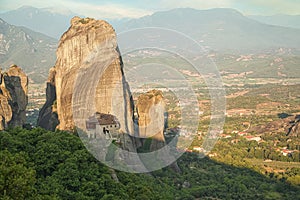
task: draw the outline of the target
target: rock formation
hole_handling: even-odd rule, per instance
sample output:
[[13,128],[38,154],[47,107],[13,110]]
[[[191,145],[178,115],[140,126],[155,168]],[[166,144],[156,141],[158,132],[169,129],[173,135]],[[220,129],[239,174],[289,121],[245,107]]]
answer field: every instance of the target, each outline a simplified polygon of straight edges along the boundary
[[42,108],[39,114],[38,122],[37,123],[39,126],[48,130],[54,131],[59,123],[58,118],[56,106],[56,94],[55,79],[55,75],[56,73],[55,68],[51,68],[49,72],[49,76],[47,81],[46,94],[46,102]]
[[[73,130],[75,126],[73,116],[74,111],[72,107],[74,93],[75,81],[82,78],[89,79],[75,86],[83,93],[87,90],[92,90],[91,87],[95,87],[96,92],[92,98],[94,104],[97,112],[116,115],[121,124],[121,132],[129,132],[133,134],[133,129],[132,116],[133,110],[128,88],[123,76],[122,63],[116,40],[116,35],[112,26],[106,22],[101,20],[96,20],[89,18],[82,19],[78,17],[74,17],[71,21],[71,27],[63,35],[60,40],[57,52],[57,59],[55,67],[52,69],[47,86],[48,95],[47,96],[47,101],[44,107],[41,111],[38,125],[52,130],[53,127],[47,127],[43,125],[49,119],[52,112],[51,104],[56,103],[59,124],[57,128],[63,130]],[[91,101],[83,98],[91,98],[87,93],[84,95],[76,96],[79,104],[86,100]],[[113,108],[117,103],[118,109]],[[82,77],[89,73],[91,75]],[[88,84],[92,84],[90,88]]]
[[296,115],[294,119],[290,121],[289,126],[287,128],[287,136],[292,136],[299,137],[300,135],[300,115]]
[[[116,34],[112,26],[105,21],[88,18],[82,19],[78,17],[74,17],[71,21],[71,27],[63,35],[60,40],[57,52],[57,59],[55,67],[50,70],[50,74],[47,85],[47,100],[39,115],[38,125],[50,130],[54,130],[57,122],[57,129],[73,131],[75,127],[85,137],[91,135],[95,135],[94,139],[90,138],[93,142],[93,154],[98,158],[114,164],[118,163],[121,167],[125,163],[138,171],[143,172],[147,171],[136,152],[141,143],[139,138],[135,137],[138,133],[134,128],[133,117],[134,106],[129,87],[124,76],[122,59],[117,45]],[[155,119],[151,125],[151,130],[140,128],[140,133],[146,137],[152,134],[154,139],[151,148],[154,150],[164,146],[165,142],[163,133],[164,125],[164,107],[162,97],[162,93],[158,91],[152,91],[153,94],[149,93],[144,96],[141,96],[138,104],[140,119],[140,125],[149,125],[149,119]],[[104,140],[98,140],[96,134],[107,133],[112,130],[112,124],[99,124],[94,126],[94,122],[91,116],[95,116],[95,112],[101,115],[111,115],[119,122],[118,131],[121,148],[117,149],[113,156],[107,157],[108,149],[103,147],[111,144]],[[91,125],[87,129],[87,124]]]
[[[133,120],[133,102],[130,97],[130,93],[128,85],[124,77],[121,57],[117,47],[116,34],[112,26],[105,21],[88,18],[84,18],[74,17],[71,21],[71,26],[61,37],[57,51],[57,60],[54,68],[50,69],[50,74],[47,85],[47,99],[46,103],[39,113],[38,125],[49,130],[57,129],[73,131],[75,127],[85,130],[85,120],[97,112],[101,113],[114,115],[120,123],[120,133],[127,133],[130,135],[134,135]],[[135,144],[126,136],[122,136],[127,149],[131,151],[135,150]]]
[[15,127],[16,126],[23,126],[26,121],[26,114],[25,112],[28,101],[28,95],[27,97],[28,89],[28,78],[24,72],[18,66],[14,65],[9,68],[7,72],[0,73],[0,130],[2,130],[9,126]]
[[292,115],[284,118],[269,122],[265,124],[255,126],[250,128],[247,132],[251,133],[252,132],[256,133],[257,134],[269,134],[286,133],[286,136],[296,136],[296,137],[300,135],[300,116],[298,115],[294,116]]
[[[139,137],[144,138],[142,141],[142,148],[148,148],[145,141],[150,138],[151,140],[150,148],[145,150],[149,152],[154,152],[154,154],[147,155],[144,159],[142,155],[142,160],[146,160],[159,161],[168,165],[170,164],[170,168],[176,172],[181,174],[181,171],[177,164],[176,160],[174,156],[170,147],[166,143],[164,135],[164,130],[167,123],[167,119],[165,119],[165,104],[163,98],[163,93],[158,90],[152,90],[148,92],[139,96],[136,105],[138,117],[138,133]],[[146,166],[150,169],[155,166],[155,162],[151,164]],[[172,163],[168,162],[170,160],[176,161]]]
[[165,107],[163,99],[163,95],[161,91],[153,90],[139,96],[137,102],[138,123],[139,127],[139,136],[142,138],[151,138],[152,140],[150,147],[150,151],[154,151],[161,148],[165,145],[164,130],[164,117]]

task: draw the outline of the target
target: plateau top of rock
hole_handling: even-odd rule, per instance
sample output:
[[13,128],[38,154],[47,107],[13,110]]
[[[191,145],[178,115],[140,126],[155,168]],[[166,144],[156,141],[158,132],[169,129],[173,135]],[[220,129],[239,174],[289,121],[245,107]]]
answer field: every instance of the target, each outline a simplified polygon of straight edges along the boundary
[[[63,42],[64,44],[64,41],[70,39],[75,36],[92,31],[98,29],[97,32],[102,33],[100,34],[110,33],[114,33],[115,35],[115,31],[113,27],[107,22],[103,20],[98,20],[91,18],[81,18],[77,16],[76,16],[71,19],[71,25],[69,29],[63,34],[59,42],[59,48]],[[86,40],[86,44],[87,43],[90,41]]]
[[148,93],[143,94],[138,97],[138,103],[142,105],[144,105],[148,103],[151,98],[153,100],[153,104],[157,104],[161,102],[163,98],[163,94],[162,91],[158,90],[152,90],[150,91],[146,92]]

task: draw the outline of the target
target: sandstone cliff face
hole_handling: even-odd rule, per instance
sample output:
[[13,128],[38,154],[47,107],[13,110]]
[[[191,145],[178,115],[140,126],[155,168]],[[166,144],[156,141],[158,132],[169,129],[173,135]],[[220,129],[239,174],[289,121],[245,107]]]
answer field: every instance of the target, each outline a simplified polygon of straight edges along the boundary
[[[40,113],[38,125],[48,129],[53,130],[53,123],[49,126],[49,118],[54,120],[53,113],[53,104],[55,103],[59,123],[57,128],[63,130],[74,130],[75,126],[73,113],[81,115],[80,111],[73,109],[74,104],[79,107],[92,110],[91,105],[95,105],[93,112],[115,115],[121,125],[120,133],[125,133],[134,134],[132,117],[133,115],[133,107],[129,89],[124,77],[121,57],[118,49],[115,32],[111,25],[104,21],[87,18],[82,19],[78,17],[74,17],[71,21],[71,25],[67,32],[64,33],[60,40],[57,52],[57,59],[55,67],[51,69],[49,79],[47,85],[47,101]],[[79,116],[86,119],[93,114],[86,111],[84,116]],[[81,104],[85,101],[86,105]]]
[[[120,55],[118,51],[115,32],[111,25],[104,21],[87,18],[83,19],[78,17],[74,17],[71,22],[71,27],[61,38],[57,52],[57,61],[55,67],[56,74],[55,79],[57,106],[57,111],[59,122],[58,128],[62,130],[73,130],[75,125],[73,117],[72,102],[74,88],[76,79],[84,73],[91,73],[90,75],[81,78],[89,79],[81,83],[77,87],[82,87],[83,92],[91,88],[85,88],[91,81],[94,87],[96,83],[96,91],[92,100],[95,102],[96,112],[115,115],[121,124],[121,132],[133,132],[133,126],[130,121],[132,114],[132,110],[131,101],[129,97],[129,92],[124,81]],[[81,103],[85,95],[82,95],[79,100]],[[116,103],[118,106],[117,110],[114,108]],[[93,68],[97,70],[88,70]]]
[[[133,116],[134,107],[129,87],[124,76],[122,59],[117,45],[116,34],[111,25],[104,21],[87,18],[83,19],[75,16],[71,21],[71,25],[67,32],[65,32],[61,38],[57,52],[57,59],[55,67],[50,70],[50,74],[47,85],[47,101],[40,113],[39,117],[38,124],[46,129],[53,130],[56,124],[51,122],[58,122],[57,128],[61,130],[68,130],[72,131],[76,127],[80,134],[87,136],[88,129],[86,124],[90,124],[89,129],[94,130],[91,121],[89,121],[90,117],[97,113],[113,115],[119,123],[118,134],[122,148],[118,148],[114,154],[114,159],[109,161],[121,166],[125,163],[138,171],[147,172],[136,151],[140,144],[140,139],[133,137],[139,133],[134,129]],[[149,137],[149,133],[155,139],[151,145],[151,149],[156,150],[165,145],[163,132],[164,126],[164,106],[161,92],[157,91],[151,91],[153,92],[140,97],[138,106],[140,118],[140,134],[145,137]],[[106,140],[93,140],[93,154],[102,160],[106,159],[108,149],[103,147],[108,144]],[[142,124],[148,127],[143,129]],[[109,125],[104,130],[109,129]]]
[[165,140],[163,132],[164,132],[164,117],[165,107],[163,99],[163,95],[161,91],[153,90],[139,96],[136,107],[137,107],[138,118],[139,132],[139,136],[142,138],[152,138],[150,149],[152,151],[162,148],[165,144]]
[[[111,25],[104,21],[87,18],[82,19],[78,17],[74,17],[71,21],[71,26],[61,37],[57,51],[57,60],[55,66],[51,71],[47,85],[47,101],[39,115],[38,125],[50,130],[55,129],[55,122],[59,122],[56,128],[63,130],[72,131],[76,129],[80,135],[83,134],[87,135],[86,121],[96,113],[109,114],[114,116],[120,124],[120,128],[118,132],[123,151],[117,150],[115,158],[115,162],[121,163],[125,162],[137,168],[143,168],[137,155],[130,156],[132,152],[136,152],[138,140],[132,137],[134,135],[133,116],[133,102],[131,98],[129,87],[124,77],[122,60],[117,45],[116,34]],[[103,140],[93,143],[93,154],[103,161],[107,153],[107,149],[101,147],[106,146],[108,141]],[[57,119],[55,115],[57,112]]]
[[[141,94],[138,98],[136,107],[138,116],[138,133],[139,137],[144,138],[151,138],[150,149],[145,149],[151,152],[155,152],[150,156],[146,158],[155,161],[159,160],[162,163],[166,163],[166,165],[170,165],[171,169],[178,173],[181,173],[181,171],[177,164],[176,160],[172,153],[172,151],[166,143],[164,135],[164,131],[166,122],[165,117],[165,104],[163,98],[163,93],[158,90],[152,90],[144,94]],[[151,168],[156,165],[154,163],[146,166]],[[176,161],[170,164],[167,160],[171,160]],[[142,143],[143,146],[145,146],[145,139]]]
[[4,129],[8,126],[23,126],[26,120],[26,114],[25,112],[28,101],[28,78],[24,72],[18,66],[14,65],[9,68],[7,72],[0,73],[0,130]]

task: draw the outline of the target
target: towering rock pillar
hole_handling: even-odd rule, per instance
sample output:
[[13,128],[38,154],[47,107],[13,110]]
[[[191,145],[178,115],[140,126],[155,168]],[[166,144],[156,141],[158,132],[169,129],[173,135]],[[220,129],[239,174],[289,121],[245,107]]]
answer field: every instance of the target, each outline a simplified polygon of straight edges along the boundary
[[[48,108],[55,102],[59,123],[57,128],[63,130],[72,130],[76,127],[73,114],[78,111],[73,110],[75,104],[81,109],[89,109],[93,106],[95,112],[114,115],[121,124],[120,132],[134,134],[133,127],[133,107],[129,89],[124,77],[122,66],[121,56],[118,50],[116,34],[112,26],[105,21],[88,18],[84,18],[74,17],[71,21],[71,26],[63,35],[60,40],[57,52],[57,59],[56,64],[52,71],[54,82],[48,82],[48,88],[55,87],[56,100],[53,100],[54,95],[47,95]],[[41,110],[39,122],[39,126],[44,121],[43,116],[49,116],[45,113],[51,110],[46,108]],[[82,123],[90,116],[82,115]],[[55,91],[50,89],[47,90]]]
[[[57,128],[61,130],[79,130],[79,134],[85,134],[90,138],[84,137],[83,141],[87,142],[92,141],[89,145],[92,145],[92,153],[101,160],[107,160],[110,164],[117,165],[122,169],[126,166],[136,171],[145,172],[149,171],[144,166],[139,156],[136,152],[140,144],[139,138],[134,138],[135,134],[133,119],[133,111],[134,107],[129,88],[124,76],[122,59],[117,44],[116,34],[112,26],[105,21],[88,18],[82,19],[78,17],[74,17],[71,21],[71,26],[63,35],[60,40],[57,52],[57,59],[55,67],[50,72],[47,88],[47,101],[40,113],[39,126],[48,121],[56,110],[59,123]],[[151,149],[155,150],[165,146],[165,142],[163,133],[164,125],[164,107],[162,97],[162,93],[158,91],[153,91],[144,97],[140,97],[138,106],[140,118],[139,124],[152,129],[150,130],[141,126],[139,131],[141,135],[147,137],[152,133],[154,139],[151,145]],[[111,141],[114,140],[109,131],[117,130],[118,144],[123,148],[113,148]],[[116,123],[109,123],[109,120],[101,120],[101,116],[111,116]],[[110,145],[114,151],[108,152],[110,148],[106,148],[106,145]],[[48,129],[53,125],[48,126],[42,126]],[[105,140],[99,139],[104,136]],[[153,120],[149,123],[149,118]],[[168,156],[168,152],[163,153]]]
[[150,147],[151,152],[161,148],[165,145],[164,130],[165,119],[164,118],[165,107],[163,99],[163,95],[161,91],[153,90],[139,96],[136,107],[137,107],[138,116],[139,132],[139,136],[142,138],[151,138],[152,140]]
[[[136,108],[137,106],[139,134],[141,138],[145,138],[144,141],[148,138],[152,139],[151,140],[150,148],[145,150],[154,153],[145,158],[155,161],[160,161],[160,162],[170,164],[171,169],[179,173],[182,172],[181,171],[177,164],[176,160],[169,147],[166,143],[164,135],[164,131],[166,122],[165,115],[165,104],[163,98],[163,93],[158,90],[152,90],[144,94],[141,94],[138,98]],[[155,162],[146,167],[151,167],[155,166]],[[173,160],[176,162],[169,163],[168,160]],[[143,141],[143,147],[147,146]]]
[[2,130],[8,126],[13,126],[11,127],[19,126],[23,126],[26,121],[26,108],[28,101],[28,78],[24,72],[18,66],[14,65],[9,68],[7,72],[0,73],[0,130]]

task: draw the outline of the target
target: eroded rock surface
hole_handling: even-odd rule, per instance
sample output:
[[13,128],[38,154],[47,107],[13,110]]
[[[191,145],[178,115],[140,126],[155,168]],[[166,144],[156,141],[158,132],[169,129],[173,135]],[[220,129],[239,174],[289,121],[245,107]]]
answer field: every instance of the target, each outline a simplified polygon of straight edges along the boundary
[[[146,157],[148,161],[151,160],[155,162],[159,161],[166,164],[166,165],[170,165],[171,169],[178,173],[181,173],[181,171],[177,164],[176,160],[170,147],[166,143],[164,135],[165,124],[167,124],[165,117],[165,105],[162,92],[158,90],[152,90],[144,94],[141,94],[138,98],[136,108],[137,106],[138,122],[138,135],[144,139],[142,143],[144,149],[146,145],[145,141],[150,138],[151,140],[150,148],[145,150],[152,153]],[[154,167],[156,163],[152,163],[147,165],[148,168]],[[141,157],[144,161],[145,158]]]
[[[120,143],[118,148],[111,157],[107,158],[107,141],[103,140],[96,140],[100,137],[89,138],[89,140],[93,140],[92,144],[94,149],[93,153],[96,157],[121,166],[131,166],[130,168],[143,172],[147,172],[136,151],[141,144],[139,137],[133,137],[139,134],[148,138],[150,133],[154,139],[151,145],[152,150],[159,149],[165,145],[164,134],[164,106],[161,92],[152,90],[154,98],[150,97],[150,93],[140,97],[138,106],[140,118],[139,124],[152,127],[150,132],[148,128],[134,128],[133,117],[134,106],[129,87],[124,76],[122,58],[117,46],[116,34],[112,26],[105,21],[88,18],[82,19],[78,17],[74,17],[71,21],[71,25],[67,32],[64,33],[60,40],[57,52],[57,59],[55,67],[51,70],[47,86],[47,101],[40,113],[39,121],[39,125],[47,129],[52,130],[55,123],[49,123],[50,119],[55,119],[54,113],[56,112],[59,123],[56,128],[63,130],[73,131],[75,128],[84,134],[94,130],[87,130],[86,125],[87,120],[96,113],[111,115],[115,117],[120,124],[118,131]],[[97,126],[93,135],[110,130],[110,127]],[[149,119],[155,119],[151,125],[149,126]],[[89,133],[84,136],[88,137]]]
[[124,148],[133,151],[136,149],[135,143],[131,137],[134,133],[133,122],[133,101],[132,101],[129,88],[124,76],[121,56],[117,45],[116,34],[112,26],[105,21],[88,18],[84,18],[74,17],[71,21],[71,26],[61,37],[57,51],[57,60],[54,68],[50,70],[50,74],[47,85],[47,102],[39,113],[38,125],[50,130],[54,130],[56,125],[57,129],[72,131],[76,128],[85,129],[85,120],[96,112],[114,115],[120,123],[120,134],[124,134],[123,139]]
[[[115,115],[121,123],[121,131],[133,134],[132,113],[133,113],[132,102],[130,98],[130,93],[123,75],[121,56],[118,50],[115,31],[111,25],[104,21],[85,18],[74,17],[71,21],[71,26],[63,35],[60,40],[57,52],[57,59],[55,67],[50,72],[50,76],[47,85],[47,101],[44,107],[41,111],[39,121],[41,125],[49,119],[52,112],[53,105],[55,102],[59,123],[57,128],[63,130],[74,130],[75,126],[74,121],[72,104],[74,96],[74,87],[82,87],[80,91],[83,95],[85,90],[90,90],[89,83],[94,87],[96,91],[93,97],[94,104],[97,112],[111,114]],[[75,85],[76,80],[81,81],[79,77],[87,79],[82,81],[81,85]],[[89,98],[92,96],[85,96],[78,100],[80,104],[85,98]],[[84,74],[89,74],[89,76],[84,76]],[[114,109],[117,104],[118,108]]]
[[150,148],[151,152],[152,151],[162,148],[165,144],[164,131],[164,121],[165,105],[163,99],[163,95],[161,91],[153,90],[139,96],[136,107],[137,107],[138,118],[139,132],[139,136],[142,138],[151,138],[152,140]]
[[21,127],[25,124],[26,120],[26,114],[25,110],[28,103],[28,78],[21,68],[15,65],[14,65],[9,68],[7,72],[0,73],[0,130],[2,130],[9,126],[15,127],[16,126],[21,126]]

